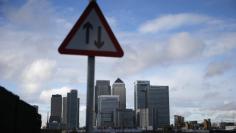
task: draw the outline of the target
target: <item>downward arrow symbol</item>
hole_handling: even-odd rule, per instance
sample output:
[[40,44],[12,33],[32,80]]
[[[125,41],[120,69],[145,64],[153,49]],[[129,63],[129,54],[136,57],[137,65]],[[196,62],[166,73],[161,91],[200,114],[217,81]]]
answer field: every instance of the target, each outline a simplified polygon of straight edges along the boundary
[[98,26],[98,32],[97,41],[94,42],[96,47],[99,49],[104,45],[104,41],[101,41],[101,29],[102,31],[101,26]]

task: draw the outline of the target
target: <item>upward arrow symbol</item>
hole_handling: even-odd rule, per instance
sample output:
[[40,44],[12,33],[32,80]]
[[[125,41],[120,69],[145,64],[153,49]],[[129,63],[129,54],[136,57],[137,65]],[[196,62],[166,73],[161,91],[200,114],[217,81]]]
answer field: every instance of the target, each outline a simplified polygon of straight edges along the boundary
[[91,28],[92,31],[93,27],[90,23],[91,22],[88,22],[84,24],[83,29],[86,29],[86,44],[89,44],[89,33],[91,32],[89,32]]

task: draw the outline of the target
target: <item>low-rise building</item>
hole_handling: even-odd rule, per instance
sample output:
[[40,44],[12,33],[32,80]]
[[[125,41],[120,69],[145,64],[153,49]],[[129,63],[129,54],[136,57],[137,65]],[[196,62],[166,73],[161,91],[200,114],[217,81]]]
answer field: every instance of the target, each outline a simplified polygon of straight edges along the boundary
[[185,122],[185,128],[188,129],[198,129],[199,127],[198,122],[196,121],[187,121],[189,122]]
[[185,126],[184,119],[184,117],[178,115],[174,115],[174,122],[175,128],[179,129]]
[[234,123],[232,122],[221,122],[220,121],[219,126],[221,129],[225,129],[226,126],[234,126]]
[[203,125],[204,127],[203,128],[207,130],[211,129],[211,120],[209,119],[204,119]]

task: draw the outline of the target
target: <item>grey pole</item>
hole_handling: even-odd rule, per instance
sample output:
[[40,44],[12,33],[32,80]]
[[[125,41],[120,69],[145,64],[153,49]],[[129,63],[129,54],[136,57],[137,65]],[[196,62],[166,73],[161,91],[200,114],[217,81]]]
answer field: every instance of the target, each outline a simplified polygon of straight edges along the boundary
[[[94,97],[94,84],[95,62],[95,56],[88,56],[88,62],[87,79],[87,97],[86,114],[86,133],[92,133],[93,131],[93,113]],[[89,0],[89,2],[95,1],[97,0]]]
[[94,95],[94,81],[95,65],[95,56],[88,56],[88,62],[87,79],[87,98],[86,115],[86,133],[92,133],[93,131],[93,111]]
[[[93,131],[93,112],[94,96],[94,84],[95,62],[95,56],[88,56],[88,62],[87,79],[87,97],[86,114],[86,133],[92,133]],[[89,0],[89,2],[95,1],[97,0]]]

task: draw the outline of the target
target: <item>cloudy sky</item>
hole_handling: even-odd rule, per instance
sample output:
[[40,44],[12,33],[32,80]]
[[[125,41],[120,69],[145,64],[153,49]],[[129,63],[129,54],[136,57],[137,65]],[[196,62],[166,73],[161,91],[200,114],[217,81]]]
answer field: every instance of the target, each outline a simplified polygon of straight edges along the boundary
[[[173,122],[173,115],[176,114],[185,116],[187,120],[197,120],[201,121],[205,118],[211,118],[213,122],[228,121],[236,120],[236,100],[235,96],[236,92],[236,31],[236,0],[188,0],[184,1],[170,0],[128,0],[121,0],[117,1],[109,0],[97,0],[98,3],[122,47],[124,51],[124,58],[111,58],[97,57],[95,79],[102,79],[111,80],[111,84],[118,76],[125,82],[127,94],[127,107],[133,108],[134,81],[139,80],[150,80],[152,85],[169,85],[171,122]],[[0,0],[0,85],[18,95],[24,100],[30,103],[39,105],[39,110],[42,116],[44,126],[47,112],[50,112],[50,98],[52,94],[61,94],[64,96],[71,89],[77,89],[79,97],[81,98],[80,111],[80,122],[83,127],[85,119],[86,100],[87,56],[60,55],[57,50],[59,46],[87,5],[89,0],[68,0],[64,1],[52,0]]]

